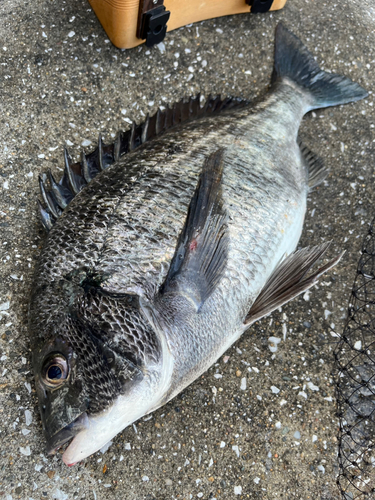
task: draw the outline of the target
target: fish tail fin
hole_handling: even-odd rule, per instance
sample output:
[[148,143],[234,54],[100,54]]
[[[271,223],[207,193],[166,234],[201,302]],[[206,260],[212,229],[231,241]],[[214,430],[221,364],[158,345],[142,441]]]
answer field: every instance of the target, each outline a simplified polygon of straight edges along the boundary
[[367,91],[347,77],[332,73],[328,73],[322,70],[314,59],[313,56],[299,39],[279,22],[276,29],[275,46],[275,56],[274,69],[272,77],[272,83],[283,78],[288,78],[310,94],[311,98],[308,107],[307,111],[314,109],[327,107],[356,101],[364,98],[368,96]]

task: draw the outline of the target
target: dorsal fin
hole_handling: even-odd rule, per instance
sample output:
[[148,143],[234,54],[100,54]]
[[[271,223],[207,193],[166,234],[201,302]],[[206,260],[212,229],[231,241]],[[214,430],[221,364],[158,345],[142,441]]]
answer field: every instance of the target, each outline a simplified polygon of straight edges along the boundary
[[43,225],[48,230],[52,227],[59,214],[67,206],[77,193],[101,171],[105,169],[124,155],[179,124],[231,109],[237,109],[248,105],[249,101],[239,98],[208,97],[203,107],[200,106],[200,94],[186,101],[182,100],[163,110],[159,110],[152,116],[147,116],[144,122],[138,125],[134,123],[127,131],[119,133],[113,144],[104,145],[99,135],[98,147],[92,152],[86,155],[82,154],[81,162],[71,163],[69,155],[66,149],[64,153],[65,169],[63,177],[57,183],[51,175],[48,189],[47,176],[41,176],[40,184],[43,200],[47,206],[40,205],[40,214]]

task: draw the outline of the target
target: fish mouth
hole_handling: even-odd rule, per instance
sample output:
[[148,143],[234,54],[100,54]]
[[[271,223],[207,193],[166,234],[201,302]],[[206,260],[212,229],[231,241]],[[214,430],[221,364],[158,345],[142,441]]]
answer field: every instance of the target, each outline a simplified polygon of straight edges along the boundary
[[47,453],[51,455],[55,453],[56,451],[73,438],[81,431],[88,428],[89,424],[89,420],[86,411],[80,415],[72,422],[68,425],[47,439]]

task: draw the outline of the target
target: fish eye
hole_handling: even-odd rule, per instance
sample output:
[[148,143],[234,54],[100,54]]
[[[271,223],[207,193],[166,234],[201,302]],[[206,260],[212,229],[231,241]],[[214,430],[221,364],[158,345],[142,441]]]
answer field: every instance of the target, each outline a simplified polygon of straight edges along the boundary
[[44,382],[48,385],[52,387],[56,387],[60,385],[65,382],[68,377],[69,373],[69,369],[68,364],[64,356],[60,354],[54,354],[48,357],[44,364],[42,373]]

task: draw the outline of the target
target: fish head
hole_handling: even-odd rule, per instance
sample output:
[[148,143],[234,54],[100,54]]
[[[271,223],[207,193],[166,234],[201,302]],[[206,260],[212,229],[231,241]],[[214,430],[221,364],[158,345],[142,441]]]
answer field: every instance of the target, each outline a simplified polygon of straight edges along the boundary
[[37,297],[31,304],[31,328],[37,338],[33,352],[33,365],[41,417],[47,442],[47,452],[52,453],[71,440],[63,455],[63,460],[68,465],[72,465],[98,451],[119,432],[139,418],[155,408],[162,399],[165,391],[165,372],[160,342],[147,319],[140,313],[137,298],[114,297],[91,290],[75,290],[72,295],[70,285],[50,286],[48,307],[39,304]]
[[34,284],[29,311],[29,328],[33,342],[32,355],[32,362],[41,418],[47,443],[47,451],[52,454],[75,435],[87,421],[87,412],[90,406],[90,395],[87,391],[82,360],[79,350],[79,345],[75,340],[75,325],[71,317],[73,304],[77,303],[82,295],[80,288],[70,279],[59,279],[48,282],[36,279]]
[[73,348],[65,337],[58,336],[54,338],[52,336],[47,342],[41,343],[33,352],[33,362],[36,390],[38,397],[40,414],[47,443],[47,453],[53,453],[78,433],[87,423],[87,412],[89,408],[89,396],[86,390],[79,366],[79,359]]

